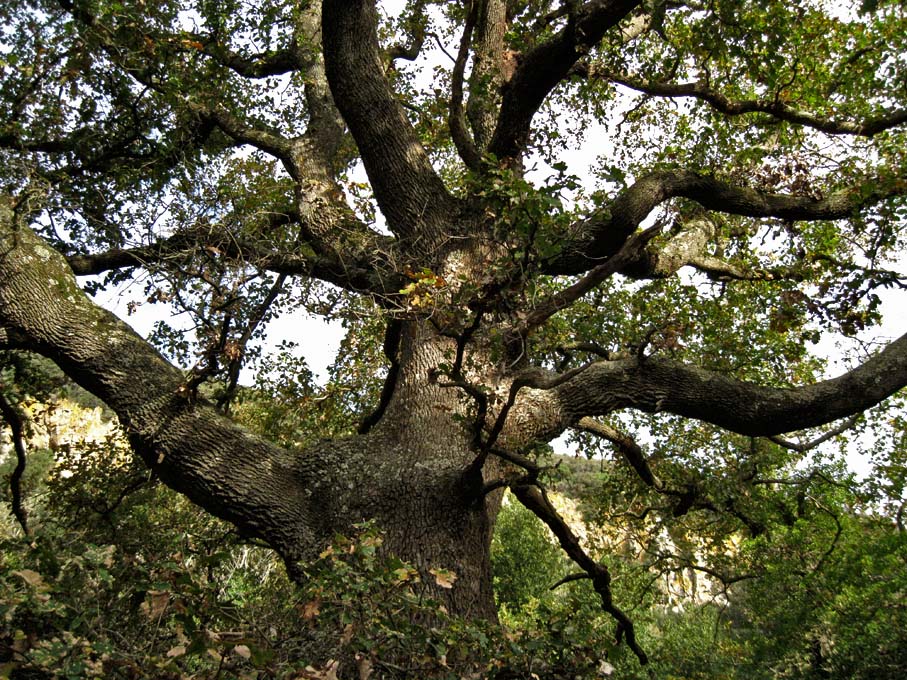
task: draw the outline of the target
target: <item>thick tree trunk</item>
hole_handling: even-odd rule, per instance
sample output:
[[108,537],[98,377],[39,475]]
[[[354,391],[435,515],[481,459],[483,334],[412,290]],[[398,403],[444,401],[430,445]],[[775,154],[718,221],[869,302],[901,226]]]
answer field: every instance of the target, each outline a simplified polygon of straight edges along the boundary
[[[432,594],[444,603],[452,614],[495,620],[496,616],[490,569],[490,545],[494,519],[500,504],[500,494],[483,495],[481,480],[464,474],[476,457],[462,390],[438,385],[432,371],[447,360],[454,349],[453,341],[439,337],[424,321],[404,324],[399,357],[400,367],[391,401],[380,421],[368,435],[335,442],[337,468],[331,475],[330,506],[324,508],[341,529],[363,520],[374,520],[384,533],[386,550],[417,567]],[[458,576],[452,588],[438,587],[429,571],[440,568],[451,570]]]
[[[8,203],[0,205],[0,345],[40,352],[57,362],[72,378],[104,400],[117,413],[134,449],[160,478],[209,511],[270,543],[291,564],[317,555],[338,531],[348,531],[354,523],[373,519],[386,534],[386,550],[418,566],[428,587],[453,613],[494,619],[489,557],[492,523],[499,497],[481,495],[481,480],[468,484],[464,473],[475,457],[470,429],[462,419],[469,407],[460,389],[440,386],[431,373],[455,351],[454,342],[441,336],[425,321],[406,322],[400,345],[399,371],[391,401],[378,425],[367,435],[319,443],[303,451],[282,450],[231,423],[193,393],[184,376],[116,317],[93,304],[79,288],[63,258],[33,233]],[[436,586],[429,569],[450,569],[459,576],[451,590]]]
[[[374,520],[384,534],[386,551],[417,567],[431,595],[441,601],[452,614],[492,620],[496,618],[490,571],[490,546],[493,520],[500,502],[499,493],[484,497],[464,482],[462,462],[468,460],[466,447],[456,448],[457,426],[444,428],[428,427],[419,430],[421,441],[401,441],[384,431],[337,443],[346,450],[335,485],[346,488],[328,512],[339,529],[364,520]],[[439,586],[430,572],[438,569],[452,570],[457,577],[451,589]]]

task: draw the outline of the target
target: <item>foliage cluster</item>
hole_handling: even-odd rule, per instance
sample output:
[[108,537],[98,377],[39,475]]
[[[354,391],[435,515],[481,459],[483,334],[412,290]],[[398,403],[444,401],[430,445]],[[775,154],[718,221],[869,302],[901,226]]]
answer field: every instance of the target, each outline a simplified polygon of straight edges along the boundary
[[[875,491],[872,477],[860,488],[828,467],[806,484],[746,506],[747,513],[761,507],[759,535],[710,513],[673,517],[665,507],[642,517],[643,498],[624,466],[609,461],[556,458],[558,465],[548,467],[549,482],[583,510],[585,542],[611,569],[615,597],[625,604],[652,663],[644,670],[622,644],[615,647],[613,624],[587,580],[552,587],[574,571],[540,520],[518,503],[505,503],[498,517],[492,555],[501,626],[457,619],[427,595],[418,570],[382,550],[382,535],[370,524],[337,539],[315,562],[301,566],[303,586],[292,586],[277,558],[155,481],[111,441],[82,444],[61,451],[30,451],[28,475],[23,479],[33,534],[24,538],[8,516],[4,518],[0,563],[0,672],[10,678],[333,678],[342,668],[361,677],[638,678],[897,678],[907,663],[907,534],[883,513],[886,490]],[[290,406],[308,403],[311,393],[290,395],[284,382],[245,392],[239,412],[255,426],[304,416]],[[350,423],[339,415],[313,418],[325,428]],[[436,569],[437,584],[454,583],[456,573]],[[689,591],[681,598],[663,586],[668,579]],[[899,462],[896,446],[882,456],[890,469]],[[733,486],[714,481],[712,492],[736,493]],[[695,587],[696,578],[708,580],[705,595]],[[0,471],[7,478],[12,459]]]

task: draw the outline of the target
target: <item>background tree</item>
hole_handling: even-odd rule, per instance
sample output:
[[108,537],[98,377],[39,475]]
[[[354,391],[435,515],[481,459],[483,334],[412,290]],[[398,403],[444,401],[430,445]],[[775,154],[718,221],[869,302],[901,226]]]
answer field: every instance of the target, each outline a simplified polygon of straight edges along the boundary
[[[368,519],[384,531],[383,549],[412,562],[451,613],[494,619],[490,535],[504,486],[547,524],[642,662],[632,623],[612,596],[609,569],[589,554],[546,497],[542,446],[573,427],[579,439],[609,442],[632,474],[639,514],[715,521],[725,533],[766,534],[778,513],[795,522],[821,506],[795,466],[812,444],[840,434],[907,383],[907,336],[862,352],[833,380],[805,345],[839,334],[858,336],[881,321],[880,289],[905,287],[897,259],[904,245],[905,17],[901,3],[871,3],[830,13],[821,3],[529,2],[408,3],[390,14],[372,2],[95,2],[38,0],[3,4],[2,163],[6,192],[0,203],[0,337],[5,348],[42,353],[117,414],[136,453],[161,481],[278,552],[296,578],[335,534]],[[278,379],[299,409],[257,424],[268,436],[255,435],[229,418],[243,415],[239,371],[264,364],[259,342],[274,315],[302,308],[345,319],[351,331],[335,370],[341,376],[318,413],[302,407],[316,398],[307,380]],[[187,329],[160,323],[148,342],[90,300],[74,277],[91,275],[88,291],[129,280],[142,281],[146,301],[171,304],[189,320]],[[578,182],[567,152],[577,145],[601,154],[590,183]],[[901,520],[902,482],[880,485]],[[797,442],[777,435],[826,426]],[[649,431],[647,449],[627,431]]]

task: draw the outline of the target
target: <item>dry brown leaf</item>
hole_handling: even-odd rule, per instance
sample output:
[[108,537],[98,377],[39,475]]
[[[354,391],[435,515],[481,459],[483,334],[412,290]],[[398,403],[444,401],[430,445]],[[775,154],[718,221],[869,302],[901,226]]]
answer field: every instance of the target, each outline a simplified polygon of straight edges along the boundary
[[430,569],[429,572],[433,575],[438,586],[447,589],[452,589],[454,583],[458,577],[456,573],[447,569],[442,569]]
[[29,585],[36,588],[42,588],[46,587],[42,577],[39,573],[29,569],[18,570],[12,571],[12,575],[18,576],[24,580]]

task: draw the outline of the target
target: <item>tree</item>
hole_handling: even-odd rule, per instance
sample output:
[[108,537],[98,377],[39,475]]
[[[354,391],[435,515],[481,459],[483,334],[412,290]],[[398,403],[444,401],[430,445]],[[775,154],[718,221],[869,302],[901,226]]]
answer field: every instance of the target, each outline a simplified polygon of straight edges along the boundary
[[[415,564],[431,584],[431,570],[450,569],[458,578],[435,587],[451,613],[494,619],[489,550],[494,520],[504,487],[548,525],[641,660],[631,621],[612,598],[608,568],[590,556],[547,499],[538,448],[570,429],[610,442],[663,513],[726,515],[742,530],[760,534],[759,508],[771,507],[768,472],[787,470],[807,446],[777,435],[844,422],[824,431],[827,440],[907,384],[907,334],[831,380],[804,346],[830,334],[856,335],[881,321],[879,288],[906,286],[894,263],[904,244],[904,62],[907,20],[901,3],[873,3],[830,14],[821,3],[640,2],[627,1],[410,3],[390,17],[372,2],[120,2],[31,0],[4,4],[1,154],[6,192],[0,201],[0,335],[4,348],[42,353],[116,412],[138,457],[165,483],[280,553],[292,576],[338,532],[371,519],[385,532],[384,548]],[[344,420],[331,439],[315,439],[316,432],[280,433],[283,447],[232,422],[242,366],[256,364],[256,341],[278,311],[300,305],[344,316],[361,344],[384,347],[385,367],[357,365],[364,385],[385,373],[382,388],[354,434]],[[195,336],[160,324],[151,344],[83,292],[76,276],[106,275],[88,290],[145,276],[148,301],[170,302],[193,318]],[[583,188],[560,155],[596,122],[606,141],[594,188]],[[683,458],[648,454],[611,414],[640,413],[631,424],[683,436]],[[435,66],[423,58],[433,45],[459,45]],[[367,394],[337,398],[348,411],[367,403]]]

